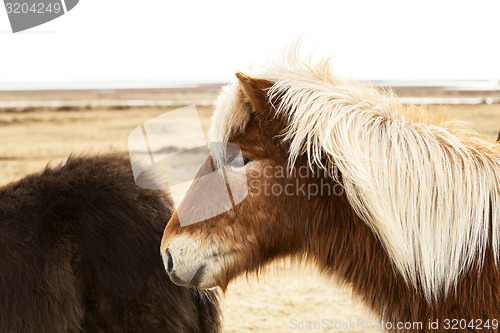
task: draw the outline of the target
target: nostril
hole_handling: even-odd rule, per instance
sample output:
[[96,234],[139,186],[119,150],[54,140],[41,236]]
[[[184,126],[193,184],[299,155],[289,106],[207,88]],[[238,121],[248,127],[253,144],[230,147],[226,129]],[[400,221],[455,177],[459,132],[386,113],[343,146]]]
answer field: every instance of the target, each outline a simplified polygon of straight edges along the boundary
[[167,257],[167,271],[168,273],[172,273],[173,269],[173,262],[172,257],[169,251],[168,250],[166,251]]

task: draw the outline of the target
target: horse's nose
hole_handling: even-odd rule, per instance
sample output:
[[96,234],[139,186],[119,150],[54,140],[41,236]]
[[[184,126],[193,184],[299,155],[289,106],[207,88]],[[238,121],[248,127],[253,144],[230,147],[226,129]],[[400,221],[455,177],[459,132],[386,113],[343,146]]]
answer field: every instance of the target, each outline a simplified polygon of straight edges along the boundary
[[190,286],[197,287],[200,283],[204,273],[206,265],[204,264],[200,265],[197,269],[181,270],[180,272],[176,272],[175,265],[173,258],[169,250],[166,249],[163,256],[164,263],[167,273],[172,281],[176,284],[182,286]]
[[172,257],[170,253],[167,248],[166,253],[166,259],[165,257],[166,264],[165,266],[168,274],[171,274],[173,271],[173,262]]

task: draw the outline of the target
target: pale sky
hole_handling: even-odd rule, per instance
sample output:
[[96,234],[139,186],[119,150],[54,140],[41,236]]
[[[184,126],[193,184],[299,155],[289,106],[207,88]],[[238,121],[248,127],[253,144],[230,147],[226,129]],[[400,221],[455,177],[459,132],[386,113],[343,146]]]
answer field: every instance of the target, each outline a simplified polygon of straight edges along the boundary
[[232,80],[235,71],[244,69],[253,63],[260,63],[270,55],[278,53],[299,35],[303,34],[307,47],[318,47],[318,54],[336,54],[335,68],[341,74],[354,78],[388,80],[479,79],[500,80],[500,1],[406,1],[396,0],[374,1],[183,1],[155,0],[81,0],[74,9],[58,19],[22,33],[12,34],[4,6],[0,6],[0,89],[136,87],[156,87],[227,81]]

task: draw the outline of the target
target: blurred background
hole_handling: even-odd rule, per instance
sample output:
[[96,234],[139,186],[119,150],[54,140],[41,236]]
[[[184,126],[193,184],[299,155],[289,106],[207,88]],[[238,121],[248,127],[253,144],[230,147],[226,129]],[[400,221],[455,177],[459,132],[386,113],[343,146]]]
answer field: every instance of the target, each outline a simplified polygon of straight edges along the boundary
[[[393,89],[404,103],[422,105],[432,110],[443,109],[449,117],[463,120],[492,141],[500,130],[500,28],[498,21],[500,1],[421,1],[412,3],[397,1],[263,1],[241,2],[232,1],[106,0],[81,0],[73,10],[55,20],[23,32],[12,34],[4,6],[0,7],[0,186],[46,166],[62,162],[70,153],[83,154],[127,149],[127,138],[131,131],[145,121],[173,109],[192,104],[197,106],[204,127],[208,127],[214,101],[222,85],[234,79],[234,73],[277,56],[298,35],[304,39],[303,53],[315,51],[317,56],[334,55],[334,71],[345,77],[366,81],[379,87]],[[376,319],[357,299],[348,286],[325,280],[309,267],[291,267],[287,263],[273,266],[258,282],[252,277],[238,280],[230,286],[224,300],[225,332],[286,332],[295,331],[294,324],[326,320],[341,321]]]

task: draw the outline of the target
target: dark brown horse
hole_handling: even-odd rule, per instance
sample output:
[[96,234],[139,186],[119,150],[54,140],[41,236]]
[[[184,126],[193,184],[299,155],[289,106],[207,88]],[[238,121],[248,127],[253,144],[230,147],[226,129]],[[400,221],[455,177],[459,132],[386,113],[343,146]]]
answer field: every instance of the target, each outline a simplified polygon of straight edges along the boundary
[[[390,94],[339,79],[332,75],[324,63],[316,67],[300,62],[291,55],[286,64],[265,69],[256,79],[237,73],[238,81],[223,90],[216,107],[211,130],[211,141],[233,142],[242,149],[244,167],[224,167],[226,180],[246,176],[249,194],[243,201],[220,215],[203,219],[203,212],[196,211],[197,202],[215,197],[199,179],[195,180],[165,229],[161,250],[167,271],[175,283],[206,288],[217,286],[224,288],[238,275],[256,271],[271,261],[289,257],[314,262],[326,275],[334,275],[351,285],[356,294],[388,324],[384,327],[400,332],[441,332],[452,330],[463,332],[497,332],[500,313],[500,272],[498,266],[500,231],[500,150],[497,144],[484,140],[472,132],[454,128],[452,123],[442,122],[427,111],[404,107]],[[215,165],[222,165],[233,158],[220,149],[202,167],[200,174],[212,172]],[[192,216],[199,220],[182,228],[180,219]]]
[[171,215],[171,204],[161,192],[142,189],[135,185],[128,158],[120,154],[89,157],[70,157],[64,165],[53,168],[46,168],[43,172],[29,176],[0,188],[0,332],[220,332],[220,313],[215,293],[176,286],[166,277],[158,249],[163,229]]

